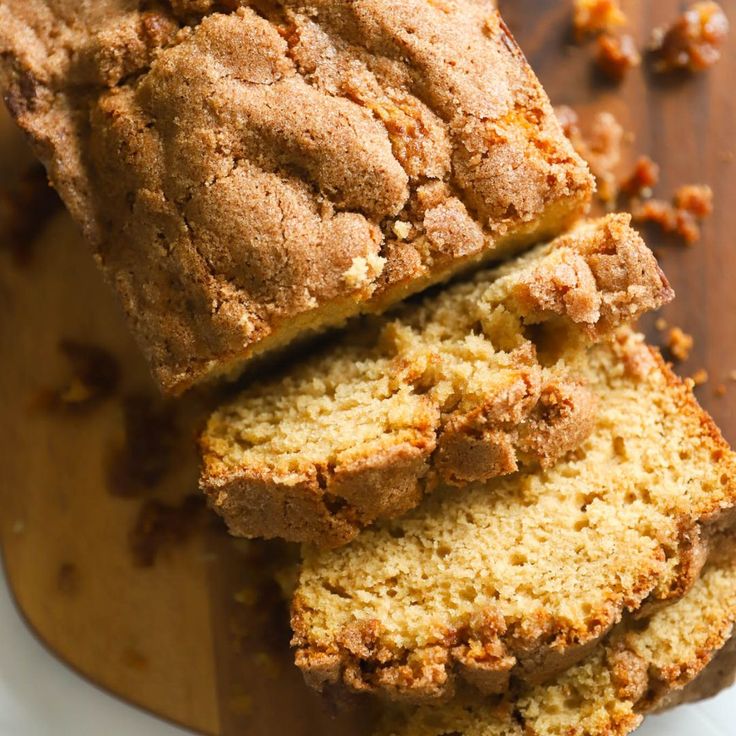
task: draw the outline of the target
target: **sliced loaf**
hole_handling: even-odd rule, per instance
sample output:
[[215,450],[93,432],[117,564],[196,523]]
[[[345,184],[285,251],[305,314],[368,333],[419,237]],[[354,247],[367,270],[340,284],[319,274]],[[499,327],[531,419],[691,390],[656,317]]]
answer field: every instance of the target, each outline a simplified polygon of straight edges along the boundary
[[736,496],[736,460],[709,417],[699,408],[690,391],[638,337],[625,332],[590,350],[583,373],[599,402],[594,432],[579,450],[555,466],[457,489],[439,489],[410,515],[364,532],[348,546],[327,552],[305,547],[303,566],[292,606],[297,663],[312,686],[339,685],[392,698],[424,701],[451,696],[459,679],[489,694],[507,690],[510,676],[533,683],[555,675],[586,655],[627,610],[643,616],[682,597],[692,585],[708,555],[710,536],[731,522]]
[[[587,659],[546,684],[522,689],[509,698],[495,701],[467,695],[450,704],[434,707],[395,707],[389,710],[378,732],[381,736],[555,736],[624,736],[639,726],[644,715],[674,702],[703,679],[707,679],[716,662],[708,664],[714,656],[728,653],[736,615],[736,563],[731,539],[727,544],[731,552],[710,563],[692,589],[682,600],[656,613],[642,627],[641,622],[628,621],[616,629],[605,643],[599,644]],[[725,678],[716,670],[716,683],[723,684]]]
[[325,546],[344,544],[375,519],[395,517],[413,508],[438,479],[456,486],[516,471],[520,464],[548,466],[585,439],[594,426],[595,400],[575,366],[591,341],[671,299],[671,291],[654,258],[623,214],[592,221],[508,264],[449,289],[378,323],[373,329],[289,371],[282,379],[254,386],[212,416],[202,437],[202,488],[236,535],[278,537]]

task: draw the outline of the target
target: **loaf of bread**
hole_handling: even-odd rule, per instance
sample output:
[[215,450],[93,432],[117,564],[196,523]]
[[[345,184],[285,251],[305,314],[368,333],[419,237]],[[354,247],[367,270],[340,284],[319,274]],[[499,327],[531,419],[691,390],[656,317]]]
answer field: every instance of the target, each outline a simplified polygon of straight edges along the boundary
[[[448,705],[389,708],[376,736],[535,736],[624,736],[638,727],[645,714],[659,709],[664,701],[676,699],[684,686],[697,683],[697,677],[732,634],[736,615],[736,563],[730,539],[730,553],[709,564],[690,592],[679,602],[654,614],[645,624],[630,621],[618,627],[604,643],[599,644],[587,659],[546,684],[522,689],[510,697],[494,700],[467,695]],[[714,661],[701,676],[706,679]]]
[[71,212],[81,224],[109,281],[116,287],[138,339],[163,389],[176,393],[208,377],[237,374],[249,358],[362,312],[378,311],[473,264],[505,254],[565,229],[586,209],[593,186],[588,170],[565,138],[543,90],[490,1],[316,0],[307,6],[295,1],[177,0],[148,3],[125,0],[4,0],[0,6],[0,79],[10,111],[29,136]]
[[456,285],[361,332],[304,364],[294,366],[282,379],[255,385],[213,415],[202,437],[203,472],[200,484],[235,535],[278,537],[325,546],[343,545],[375,519],[396,517],[412,508],[437,481],[458,486],[516,471],[520,464],[549,466],[584,440],[593,428],[595,400],[575,367],[591,341],[671,299],[672,293],[653,256],[623,214],[593,221],[493,271],[482,273],[469,283]]
[[698,406],[690,391],[638,337],[625,332],[589,351],[584,375],[598,400],[594,431],[580,449],[551,468],[525,472],[459,489],[437,489],[419,508],[398,520],[383,522],[338,550],[323,551],[305,547],[300,579],[294,595],[292,621],[297,663],[311,686],[335,685],[399,700],[426,701],[451,696],[458,681],[467,681],[486,694],[506,691],[510,677],[529,684],[545,680],[582,659],[627,611],[643,617],[685,595],[707,560],[711,536],[733,521],[736,498],[736,459],[711,420]]

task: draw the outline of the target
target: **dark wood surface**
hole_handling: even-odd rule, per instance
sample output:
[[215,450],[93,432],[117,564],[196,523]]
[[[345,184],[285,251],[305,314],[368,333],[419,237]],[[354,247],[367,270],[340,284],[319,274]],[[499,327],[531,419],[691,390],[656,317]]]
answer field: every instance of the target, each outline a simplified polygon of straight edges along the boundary
[[[132,551],[131,533],[151,497],[174,507],[196,491],[196,461],[192,441],[202,417],[196,398],[174,408],[176,428],[159,481],[121,497],[109,462],[124,441],[123,413],[127,396],[143,393],[153,404],[156,394],[117,309],[67,216],[59,212],[43,230],[28,262],[20,267],[0,248],[0,381],[2,480],[0,484],[0,536],[5,568],[20,610],[41,640],[64,661],[96,683],[143,708],[202,732],[232,736],[359,734],[367,718],[348,713],[333,719],[331,708],[304,687],[290,661],[285,610],[271,573],[291,552],[283,547],[232,541],[213,516],[195,516],[187,539],[164,545],[151,566],[140,567]],[[732,442],[736,442],[736,383],[727,379],[736,366],[736,245],[736,141],[736,38],[732,37],[717,67],[697,77],[656,79],[643,70],[634,71],[620,88],[599,83],[592,70],[592,47],[571,45],[569,3],[546,0],[501,0],[503,13],[556,104],[572,104],[587,120],[597,110],[611,110],[635,136],[624,152],[623,174],[640,153],[650,154],[663,168],[657,194],[667,198],[682,183],[710,183],[715,191],[715,215],[705,224],[703,241],[691,248],[652,230],[647,234],[679,296],[663,313],[665,320],[696,336],[692,358],[677,368],[686,376],[704,367],[712,378],[697,394]],[[90,411],[76,414],[40,410],[35,399],[44,388],[62,385],[69,370],[58,348],[60,338],[76,338],[107,348],[119,360],[123,379],[113,395]],[[674,0],[624,1],[636,37],[644,42],[653,26],[672,18],[681,5]],[[27,166],[28,154],[4,118],[0,118],[0,166],[6,180]],[[651,318],[646,324],[653,342],[663,341]],[[726,0],[723,4],[736,21],[736,0]],[[720,384],[727,388],[724,396],[715,395]]]
[[[719,64],[701,75],[656,76],[645,67],[633,71],[619,87],[602,82],[594,72],[592,44],[573,45],[570,30],[570,3],[539,0],[500,0],[501,10],[555,104],[569,104],[581,113],[584,123],[598,110],[610,110],[633,135],[633,141],[625,147],[621,173],[627,174],[639,154],[649,154],[661,167],[661,181],[654,194],[668,200],[679,185],[693,183],[711,184],[715,194],[715,214],[705,223],[702,241],[691,248],[653,228],[645,232],[677,294],[675,302],[663,310],[662,317],[695,337],[695,348],[689,361],[676,367],[682,375],[691,375],[701,368],[707,369],[711,381],[696,390],[701,403],[710,411],[731,443],[736,443],[736,384],[728,378],[736,367],[736,128],[736,31],[730,35]],[[652,29],[671,20],[685,4],[674,0],[626,0],[622,2],[631,23],[631,32],[642,45],[647,41]],[[652,341],[659,345],[665,337],[653,328],[654,317],[643,322]],[[722,6],[736,24],[736,0],[722,0]],[[726,396],[716,396],[718,385],[726,386]]]

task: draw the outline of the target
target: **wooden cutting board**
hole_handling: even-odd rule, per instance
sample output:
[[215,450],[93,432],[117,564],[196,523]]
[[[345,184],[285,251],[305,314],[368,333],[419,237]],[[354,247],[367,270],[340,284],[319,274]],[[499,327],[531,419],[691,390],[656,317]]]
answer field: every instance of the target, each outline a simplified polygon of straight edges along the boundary
[[[98,685],[158,715],[207,734],[258,736],[286,733],[296,736],[365,733],[371,714],[334,708],[304,687],[288,651],[288,621],[279,583],[288,577],[295,551],[284,545],[233,541],[214,516],[203,510],[197,495],[194,440],[211,397],[189,396],[175,403],[163,401],[157,394],[119,312],[69,218],[59,210],[54,213],[36,196],[22,200],[39,232],[19,249],[0,243],[0,454],[0,540],[6,572],[19,608],[40,639],[66,663]],[[648,153],[663,166],[658,192],[667,197],[680,183],[709,182],[716,190],[716,212],[706,225],[702,243],[690,249],[655,233],[650,239],[679,295],[663,317],[696,336],[692,359],[678,368],[686,375],[705,367],[712,379],[697,392],[731,441],[736,443],[736,383],[727,379],[736,366],[736,250],[732,242],[736,227],[735,57],[733,41],[717,68],[696,78],[657,80],[635,71],[620,89],[599,84],[591,75],[591,47],[569,47],[569,4],[530,0],[501,3],[509,22],[556,103],[569,103],[589,116],[595,109],[611,109],[636,136],[625,153],[629,166],[638,153]],[[0,119],[0,167],[4,182],[15,181],[28,165],[28,155],[5,119]],[[674,16],[678,1],[626,2],[635,34],[642,41],[654,25]],[[736,20],[736,0],[724,4]],[[661,332],[651,329],[652,340],[662,341]]]

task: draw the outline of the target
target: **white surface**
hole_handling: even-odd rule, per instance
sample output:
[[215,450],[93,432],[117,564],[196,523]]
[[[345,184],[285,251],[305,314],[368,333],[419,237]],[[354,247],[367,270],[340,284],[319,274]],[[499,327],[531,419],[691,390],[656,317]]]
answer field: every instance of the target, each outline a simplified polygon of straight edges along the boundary
[[33,636],[19,616],[11,600],[4,576],[0,572],[0,736],[191,736],[190,732],[170,726],[104,693],[78,676],[49,654]]
[[[29,632],[13,605],[4,578],[0,579],[0,736],[124,736],[191,736],[189,732],[167,725],[107,695],[79,677],[59,662],[43,648]],[[736,736],[736,687],[703,704],[681,708],[667,715],[650,718],[636,736]]]

